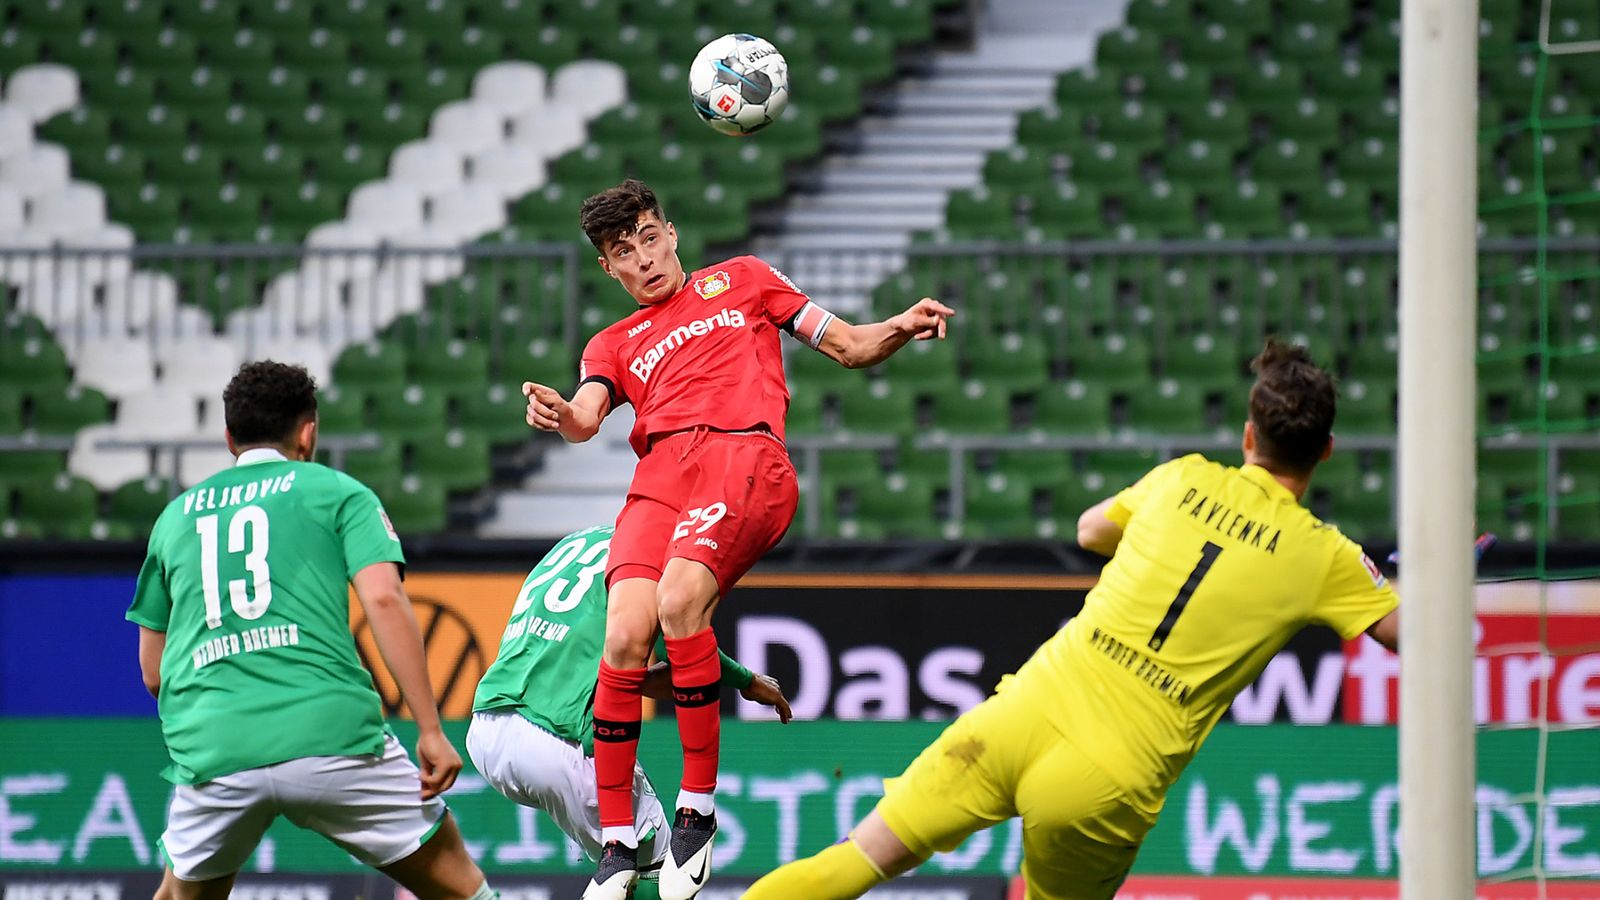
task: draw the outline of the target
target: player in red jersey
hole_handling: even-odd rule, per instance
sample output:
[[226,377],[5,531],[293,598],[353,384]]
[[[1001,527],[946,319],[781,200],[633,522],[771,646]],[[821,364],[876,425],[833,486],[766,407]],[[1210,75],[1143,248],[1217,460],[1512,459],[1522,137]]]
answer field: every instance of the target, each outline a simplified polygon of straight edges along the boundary
[[913,339],[944,338],[951,309],[927,297],[881,324],[851,325],[811,302],[787,277],[755,257],[741,256],[686,274],[676,252],[677,235],[648,186],[632,179],[587,199],[581,209],[581,226],[600,254],[599,263],[639,304],[638,310],[594,336],[583,353],[580,382],[570,402],[549,386],[525,383],[528,424],[578,443],[594,436],[609,410],[632,402],[637,419],[629,440],[640,459],[610,548],[606,639],[594,703],[596,767],[605,853],[585,898],[624,898],[637,876],[632,782],[641,714],[641,684],[657,628],[665,633],[685,764],[670,848],[659,886],[663,900],[690,900],[709,876],[720,725],[717,642],[710,626],[718,600],[783,536],[795,513],[799,489],[783,439],[788,398],[778,332],[785,331],[849,368],[875,366]]

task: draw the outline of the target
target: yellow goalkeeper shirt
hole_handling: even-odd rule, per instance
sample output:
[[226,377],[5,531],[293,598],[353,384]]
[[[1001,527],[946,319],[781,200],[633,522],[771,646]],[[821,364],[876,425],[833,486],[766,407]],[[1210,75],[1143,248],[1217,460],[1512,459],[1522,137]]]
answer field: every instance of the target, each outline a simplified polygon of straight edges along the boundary
[[1116,496],[1106,515],[1125,529],[1123,537],[1080,613],[1043,645],[1016,680],[1056,688],[1039,711],[1118,782],[1155,800],[1178,776],[1234,698],[1296,632],[1309,623],[1325,624],[1351,640],[1398,605],[1397,595],[1358,545],[1315,517],[1263,467],[1228,467],[1194,454],[1162,464]]

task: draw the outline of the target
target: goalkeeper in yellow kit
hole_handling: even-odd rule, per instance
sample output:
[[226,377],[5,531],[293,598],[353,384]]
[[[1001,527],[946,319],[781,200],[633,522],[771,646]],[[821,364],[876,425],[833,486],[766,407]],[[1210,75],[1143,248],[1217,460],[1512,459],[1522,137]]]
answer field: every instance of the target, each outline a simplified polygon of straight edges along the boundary
[[1360,547],[1300,505],[1315,466],[1331,454],[1336,392],[1332,379],[1299,347],[1270,341],[1252,365],[1257,373],[1243,435],[1244,466],[1235,468],[1193,454],[1157,466],[1135,484],[1084,512],[1078,523],[1078,542],[1111,558],[1082,610],[983,703],[959,718],[886,787],[886,795],[844,842],[770,873],[745,893],[746,900],[827,900],[856,897],[982,829],[1020,815],[1024,822],[1022,871],[1029,900],[1113,898],[1173,784],[1235,697],[1298,630],[1310,623],[1326,624],[1350,640],[1365,632],[1393,650],[1398,640],[1397,596]]

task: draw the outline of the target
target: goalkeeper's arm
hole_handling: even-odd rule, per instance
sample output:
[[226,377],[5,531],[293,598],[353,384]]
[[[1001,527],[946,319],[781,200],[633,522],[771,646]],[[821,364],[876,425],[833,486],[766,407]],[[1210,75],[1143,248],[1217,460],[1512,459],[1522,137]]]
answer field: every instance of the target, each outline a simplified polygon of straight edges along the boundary
[[1366,633],[1383,646],[1392,652],[1398,652],[1399,628],[1399,610],[1395,608],[1368,628]]

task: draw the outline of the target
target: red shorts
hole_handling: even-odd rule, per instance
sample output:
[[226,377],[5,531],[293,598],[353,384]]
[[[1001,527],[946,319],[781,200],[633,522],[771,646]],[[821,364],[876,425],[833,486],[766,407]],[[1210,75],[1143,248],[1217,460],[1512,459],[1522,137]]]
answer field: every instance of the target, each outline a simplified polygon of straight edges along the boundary
[[768,433],[728,433],[699,430],[672,435],[660,440],[639,463],[610,545],[606,585],[621,579],[641,577],[659,581],[667,559],[679,557],[703,563],[715,575],[721,595],[725,596],[748,570],[782,538],[798,509],[798,481],[785,446]]

